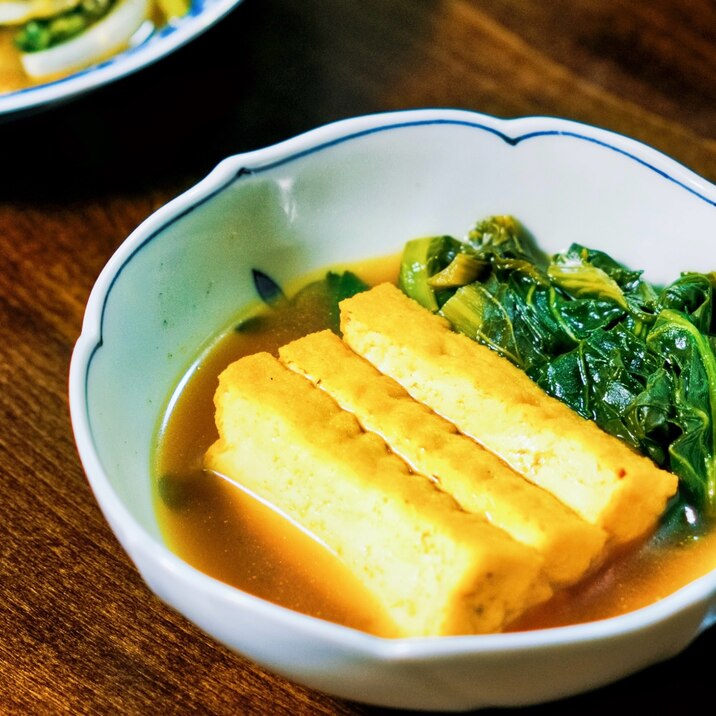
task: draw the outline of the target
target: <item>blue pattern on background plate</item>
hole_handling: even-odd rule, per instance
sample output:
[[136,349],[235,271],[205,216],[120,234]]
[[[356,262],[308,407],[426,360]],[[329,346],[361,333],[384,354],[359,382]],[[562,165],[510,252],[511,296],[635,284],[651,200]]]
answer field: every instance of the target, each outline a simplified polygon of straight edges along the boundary
[[6,93],[0,93],[0,116],[64,100],[98,87],[132,73],[170,53],[206,30],[243,0],[193,0],[188,13],[151,32],[145,40],[99,63],[56,80]]

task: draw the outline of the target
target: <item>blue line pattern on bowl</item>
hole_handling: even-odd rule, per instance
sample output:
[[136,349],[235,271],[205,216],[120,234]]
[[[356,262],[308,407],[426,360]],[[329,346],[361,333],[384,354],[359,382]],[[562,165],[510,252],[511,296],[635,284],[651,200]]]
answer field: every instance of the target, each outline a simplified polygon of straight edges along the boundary
[[418,126],[443,125],[454,125],[463,126],[491,134],[499,138],[509,145],[515,147],[524,141],[545,137],[562,137],[591,143],[617,153],[635,162],[688,192],[707,204],[716,208],[716,201],[690,187],[667,172],[642,159],[634,154],[605,141],[572,131],[556,130],[546,130],[531,132],[513,137],[483,123],[452,119],[428,119],[393,123],[355,132],[294,153],[273,162],[253,167],[242,166],[222,183],[191,206],[179,212],[150,234],[133,250],[116,272],[105,294],[100,316],[99,337],[89,356],[85,376],[85,410],[88,415],[88,384],[89,370],[94,357],[103,344],[102,334],[105,310],[113,286],[129,262],[167,228],[192,212],[234,183],[244,177],[259,174],[343,143],[376,133]]

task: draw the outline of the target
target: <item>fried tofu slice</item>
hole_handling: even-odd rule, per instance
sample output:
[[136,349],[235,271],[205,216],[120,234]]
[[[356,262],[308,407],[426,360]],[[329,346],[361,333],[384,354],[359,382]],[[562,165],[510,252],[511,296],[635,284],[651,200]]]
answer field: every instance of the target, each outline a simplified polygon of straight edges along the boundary
[[342,408],[353,413],[364,428],[380,435],[394,452],[404,460],[418,473],[429,476],[443,490],[454,497],[465,510],[481,515],[518,541],[533,547],[543,556],[545,573],[554,586],[563,586],[577,581],[602,559],[606,535],[601,529],[585,521],[546,491],[524,479],[503,462],[472,439],[458,432],[454,425],[411,397],[397,382],[381,373],[370,363],[355,353],[337,336],[329,330],[299,339],[280,348],[279,353],[282,362],[331,395]]
[[427,478],[414,476],[404,462],[391,452],[380,436],[363,430],[353,415],[341,409],[331,397],[266,353],[260,353],[235,361],[221,375],[215,399],[219,439],[206,453],[205,466],[236,481],[280,510],[328,546],[378,599],[395,625],[395,635],[404,637],[497,632],[529,607],[547,599],[552,591],[542,574],[542,560],[538,554],[476,516],[463,511],[451,497],[437,489]]
[[452,331],[447,320],[423,308],[393,285],[383,284],[341,302],[341,330],[346,344],[400,384],[415,399],[422,402],[507,462],[514,470],[551,493],[589,522],[606,530],[610,547],[636,540],[652,530],[677,486],[677,478],[653,463],[543,391],[525,373],[488,348]]

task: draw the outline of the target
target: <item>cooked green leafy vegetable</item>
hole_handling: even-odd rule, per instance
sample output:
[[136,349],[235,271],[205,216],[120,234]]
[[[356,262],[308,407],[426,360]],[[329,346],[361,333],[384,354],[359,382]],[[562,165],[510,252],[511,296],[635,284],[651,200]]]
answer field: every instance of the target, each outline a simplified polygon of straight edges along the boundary
[[463,243],[449,236],[440,236],[414,240],[406,244],[402,257],[399,280],[405,291],[425,306],[431,310],[436,310],[439,306],[440,290],[430,284],[429,278],[436,275],[449,266],[464,247]]
[[685,273],[665,288],[657,289],[642,278],[642,272],[628,269],[604,253],[576,244],[550,258],[540,251],[527,231],[512,217],[496,215],[478,223],[463,242],[450,237],[415,239],[406,245],[400,272],[400,288],[427,308],[446,317],[455,329],[499,352],[522,369],[547,392],[680,477],[679,495],[670,509],[670,520],[675,524],[700,523],[716,517],[716,336],[713,306],[714,274]]
[[85,31],[88,27],[107,15],[117,0],[81,0],[78,5],[62,13],[46,18],[38,18],[28,21],[20,30],[15,38],[15,45],[23,52],[35,52],[45,50],[74,37]]
[[367,284],[354,273],[350,271],[339,273],[329,271],[322,282],[314,283],[314,290],[323,291],[325,295],[329,311],[329,326],[335,333],[339,332],[340,317],[339,302],[369,288]]
[[[252,277],[256,291],[261,300],[270,308],[283,307],[297,316],[299,321],[305,315],[321,314],[319,322],[334,332],[339,333],[340,314],[339,305],[341,301],[369,288],[368,284],[351,271],[336,272],[328,271],[323,278],[311,282],[301,288],[294,296],[288,298],[278,283],[267,274],[257,269],[252,269]],[[257,314],[246,319],[236,326],[236,330],[243,333],[264,329],[268,314]]]

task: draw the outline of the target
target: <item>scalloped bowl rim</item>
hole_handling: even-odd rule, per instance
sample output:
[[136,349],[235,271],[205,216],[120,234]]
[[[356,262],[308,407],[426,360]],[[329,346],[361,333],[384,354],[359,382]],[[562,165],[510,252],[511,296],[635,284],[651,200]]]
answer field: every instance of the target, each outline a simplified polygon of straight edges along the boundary
[[[713,600],[716,593],[716,569],[657,602],[623,615],[593,622],[524,632],[430,638],[387,639],[307,616],[245,593],[204,574],[179,558],[140,525],[112,488],[93,443],[84,394],[86,374],[94,352],[101,344],[104,306],[116,277],[131,257],[169,225],[245,174],[258,172],[372,132],[392,131],[402,127],[439,123],[471,126],[496,134],[511,144],[545,134],[568,135],[609,148],[639,163],[716,208],[716,186],[656,149],[623,135],[570,120],[538,116],[502,119],[465,110],[428,109],[391,112],[340,120],[263,149],[227,157],[200,182],[153,213],[127,237],[107,263],[96,282],[88,302],[81,333],[73,353],[70,368],[70,412],[79,454],[90,484],[102,510],[112,524],[121,524],[125,532],[121,541],[129,555],[141,550],[157,565],[200,590],[255,614],[268,614],[274,621],[287,623],[309,635],[342,641],[342,645],[379,660],[429,660],[462,654],[512,652],[591,641],[643,630],[699,602]],[[712,605],[694,637],[716,620]]]

